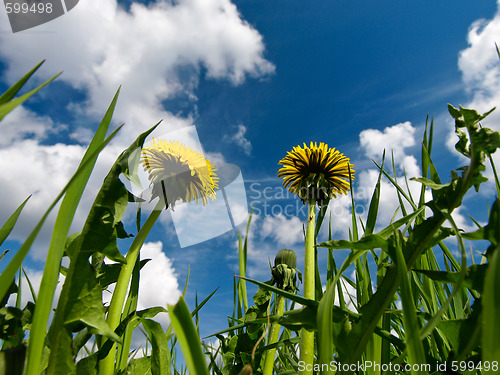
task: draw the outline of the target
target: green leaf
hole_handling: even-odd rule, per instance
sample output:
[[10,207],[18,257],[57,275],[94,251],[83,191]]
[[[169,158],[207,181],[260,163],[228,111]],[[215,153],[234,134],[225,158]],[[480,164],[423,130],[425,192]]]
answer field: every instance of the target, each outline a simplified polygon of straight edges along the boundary
[[76,374],[79,375],[98,375],[97,366],[97,359],[96,355],[91,355],[82,359],[77,363],[76,370]]
[[191,375],[207,375],[209,374],[199,338],[190,313],[183,297],[180,298],[176,305],[169,305],[168,310],[172,325],[184,356],[188,370]]
[[449,187],[450,183],[444,184],[440,184],[433,181],[429,179],[421,177],[417,178],[411,178],[411,180],[419,182],[433,190],[440,190]]
[[[153,307],[146,309],[142,310],[133,312],[123,319],[115,331],[115,332],[120,338],[127,328],[134,329],[141,323],[141,320],[149,318],[154,318],[157,314],[162,313],[166,313],[167,311],[164,307]],[[110,350],[114,344],[112,341],[109,340],[103,343],[101,348],[98,352],[98,359],[100,360],[106,357]]]
[[[480,265],[473,265],[468,267],[466,271],[466,275],[464,280],[463,285],[470,289],[474,289],[481,293],[482,293],[486,272],[487,268],[487,264]],[[432,270],[418,269],[414,269],[415,272],[423,274],[435,281],[447,283],[454,284],[458,283],[461,277],[461,272],[452,272]]]
[[105,311],[102,302],[102,290],[96,279],[95,272],[85,258],[78,266],[78,270],[73,277],[73,284],[79,286],[79,289],[72,289],[72,293],[69,298],[65,307],[65,315],[64,324],[70,327],[77,323],[82,323],[91,329],[92,332],[109,338],[115,341],[120,341],[120,338],[110,329],[105,320],[104,315]]
[[335,249],[350,249],[354,251],[365,251],[378,248],[387,249],[387,241],[378,234],[371,234],[361,238],[359,241],[333,240],[321,243],[316,246],[323,247]]
[[170,356],[170,352],[168,344],[168,339],[159,323],[149,319],[143,319],[142,324],[148,334],[152,346],[151,355],[151,371],[152,375],[167,375],[171,374],[170,368],[171,364]]
[[468,318],[459,320],[455,319],[443,320],[437,324],[437,329],[443,333],[453,350],[455,357],[453,358],[459,358],[458,356],[462,353],[469,355],[471,354],[472,350],[476,348],[479,342],[478,337],[475,333],[478,323],[478,314],[474,314]]
[[309,331],[313,331],[318,329],[317,320],[318,309],[318,305],[313,306],[307,306],[301,309],[290,312],[286,315],[278,319],[278,324],[279,324],[291,330],[295,331],[299,331],[303,328]]
[[151,358],[149,357],[140,357],[142,358],[132,359],[130,362],[127,368],[124,372],[120,373],[120,375],[150,375],[152,374],[151,363]]
[[129,173],[129,156],[138,149],[141,149],[145,139],[158,125],[158,124],[140,135],[117,159],[106,177],[90,211],[82,233],[82,241],[80,251],[89,255],[99,252],[124,264],[125,260],[120,253],[117,246],[116,241],[120,232],[123,227],[121,220],[126,209],[128,201],[129,194],[124,184],[120,179],[120,175]]
[[317,301],[305,298],[296,294],[285,291],[268,284],[257,281],[252,279],[241,277],[243,279],[258,286],[263,289],[273,292],[286,298],[290,300],[305,306],[317,306],[318,302]]
[[[113,264],[104,264],[99,268],[98,272],[97,279],[102,289],[104,289],[108,286],[116,282],[121,268],[121,264],[115,263]],[[140,261],[140,269],[141,269],[152,259],[145,259]]]

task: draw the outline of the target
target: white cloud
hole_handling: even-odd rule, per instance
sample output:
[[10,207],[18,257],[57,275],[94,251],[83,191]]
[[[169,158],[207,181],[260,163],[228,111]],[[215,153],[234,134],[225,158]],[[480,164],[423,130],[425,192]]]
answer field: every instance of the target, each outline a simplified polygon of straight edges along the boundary
[[386,152],[386,157],[389,161],[391,157],[391,152],[393,152],[395,161],[403,160],[406,155],[405,149],[415,145],[415,139],[414,137],[415,129],[409,121],[388,127],[382,132],[377,129],[367,129],[362,131],[359,136],[360,138],[360,144],[367,156],[378,160],[381,159],[384,149]]
[[52,120],[46,116],[40,116],[32,112],[21,106],[15,109],[4,118],[1,124],[2,134],[0,138],[0,149],[11,146],[17,142],[21,141],[27,138],[41,140],[46,139],[52,132],[56,132],[57,130]]
[[243,124],[239,124],[238,127],[237,133],[231,136],[225,136],[224,138],[231,143],[233,143],[241,147],[246,155],[251,155],[252,145],[251,143],[245,136],[247,129]]
[[[232,84],[241,84],[247,76],[256,77],[274,72],[274,66],[263,57],[264,46],[261,34],[241,18],[235,5],[228,0],[181,0],[174,3],[160,0],[148,6],[132,2],[129,13],[119,6],[116,0],[86,0],[62,17],[28,31],[16,33],[0,33],[0,57],[6,67],[4,79],[12,84],[33,67],[36,62],[47,59],[45,66],[36,73],[37,79],[46,79],[59,71],[65,71],[58,79],[83,92],[86,98],[84,103],[70,103],[69,109],[88,121],[79,122],[95,124],[100,119],[118,87],[122,86],[113,121],[126,123],[111,145],[106,148],[100,157],[76,217],[72,230],[79,230],[95,193],[112,163],[122,150],[134,140],[138,134],[163,119],[162,133],[193,124],[193,116],[178,117],[163,109],[162,101],[181,95],[196,101],[194,91],[203,70],[208,78],[229,80]],[[0,193],[2,197],[0,220],[5,220],[29,194],[33,194],[13,234],[13,238],[21,239],[25,237],[75,170],[84,151],[83,147],[76,145],[46,145],[39,143],[63,127],[48,117],[35,114],[21,107],[6,117],[2,124],[5,133],[0,141]],[[70,137],[84,143],[89,141],[91,132],[87,126],[72,130]],[[41,237],[48,242],[52,217],[44,228]],[[42,260],[46,249],[34,253]],[[7,16],[3,10],[0,15],[7,22]],[[49,85],[40,95],[51,90]],[[218,159],[223,160],[223,156],[214,154]]]
[[275,67],[263,57],[264,47],[262,36],[241,17],[235,5],[228,0],[182,0],[174,3],[160,0],[148,6],[133,2],[129,12],[118,6],[116,0],[87,0],[67,14],[28,32],[0,34],[1,55],[7,66],[7,75],[11,83],[30,69],[37,62],[47,58],[46,65],[39,75],[47,77],[55,72],[64,71],[60,79],[79,89],[87,91],[88,99],[84,106],[76,105],[83,113],[101,116],[117,88],[122,85],[120,100],[114,119],[132,125],[124,133],[137,133],[169,115],[162,107],[161,101],[179,95],[193,96],[202,67],[206,69],[206,75],[210,78],[230,80],[234,84],[241,84],[248,75],[255,77],[273,72]]
[[[142,269],[140,275],[140,279],[138,305],[138,310],[158,306],[166,308],[166,304],[175,304],[179,298],[181,294],[176,274],[171,261],[162,250],[163,246],[161,242],[152,242],[144,244],[141,250],[141,259],[152,259]],[[163,326],[165,330],[170,322],[165,314],[159,314],[157,319]]]
[[299,218],[294,216],[287,218],[281,213],[275,216],[267,216],[263,219],[261,227],[261,233],[262,238],[269,238],[273,239],[275,243],[281,246],[291,246],[304,240],[303,231],[303,225]]

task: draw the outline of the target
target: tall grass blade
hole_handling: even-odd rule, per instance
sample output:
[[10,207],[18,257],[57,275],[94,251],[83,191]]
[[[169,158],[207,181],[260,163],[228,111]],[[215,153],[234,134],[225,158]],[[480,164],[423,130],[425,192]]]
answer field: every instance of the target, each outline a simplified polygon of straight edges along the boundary
[[[333,327],[332,323],[333,315],[333,308],[335,297],[335,284],[331,284],[323,296],[319,304],[317,317],[318,331],[318,339],[319,363],[329,365],[333,358],[333,350],[334,346],[333,339]],[[333,371],[331,371],[330,366],[326,366],[327,370],[322,372],[322,374],[333,374]]]
[[172,325],[183,354],[190,375],[207,375],[209,374],[206,363],[206,360],[203,354],[201,344],[189,310],[182,296],[175,305],[168,305],[168,310]]
[[38,296],[38,301],[33,319],[33,325],[30,334],[30,342],[28,350],[28,359],[26,375],[33,375],[37,374],[45,339],[46,328],[59,275],[59,270],[68,233],[77,208],[98,156],[95,152],[99,149],[107,133],[118,97],[119,89],[118,89],[82,159],[79,169],[86,165],[85,170],[75,178],[75,183],[68,189],[62,202],[54,225],[53,232]]
[[[500,246],[497,245],[489,261],[488,269],[485,282],[484,294],[482,298],[483,311],[482,351],[483,349],[482,358],[483,362],[487,362],[499,361],[500,357],[500,342],[498,339],[498,332],[500,332]],[[491,368],[490,371],[485,371],[486,374],[494,374],[498,373],[498,369],[494,372]]]
[[[426,360],[424,348],[420,339],[420,330],[412,293],[412,292],[408,278],[408,273],[402,247],[403,239],[400,232],[396,232],[391,243],[392,252],[397,257],[394,260],[400,276],[401,284],[400,296],[403,308],[403,319],[409,359],[409,363],[416,365],[426,363]],[[420,371],[412,371],[412,374],[424,374]]]

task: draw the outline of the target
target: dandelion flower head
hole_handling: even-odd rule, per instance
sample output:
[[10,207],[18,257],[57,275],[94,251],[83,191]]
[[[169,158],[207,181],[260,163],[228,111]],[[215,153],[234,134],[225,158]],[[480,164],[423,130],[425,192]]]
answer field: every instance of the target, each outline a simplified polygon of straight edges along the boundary
[[350,189],[349,179],[354,179],[355,172],[352,165],[347,157],[334,148],[329,148],[328,145],[322,142],[318,144],[311,142],[309,148],[304,142],[304,147],[298,146],[293,148],[279,163],[282,167],[278,172],[278,177],[283,178],[283,185],[292,193],[297,195],[301,199],[303,203],[310,202],[316,202],[321,207],[323,202],[331,198],[336,198],[338,194],[346,194]]
[[205,206],[208,202],[208,198],[215,199],[215,190],[218,189],[218,183],[219,179],[216,175],[214,165],[200,153],[186,146],[178,141],[168,141],[161,139],[153,139],[151,145],[143,148],[140,162],[147,173],[148,171],[148,178],[153,186],[151,199],[158,197],[164,200],[167,207],[173,208],[176,201],[190,202],[194,200],[198,203],[200,199]]

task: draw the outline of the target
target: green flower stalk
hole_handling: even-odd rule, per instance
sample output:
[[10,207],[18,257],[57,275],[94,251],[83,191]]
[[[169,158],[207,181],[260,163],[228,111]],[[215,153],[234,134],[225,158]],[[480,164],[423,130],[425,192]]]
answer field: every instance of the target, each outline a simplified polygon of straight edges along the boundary
[[[107,318],[108,325],[114,330],[119,326],[127,292],[134,268],[142,246],[164,207],[172,209],[177,201],[190,202],[194,200],[197,204],[200,200],[204,205],[208,204],[208,197],[215,201],[215,192],[218,180],[213,165],[203,155],[177,141],[153,140],[152,145],[142,149],[141,163],[148,176],[152,186],[152,199],[159,198],[155,208],[135,238],[126,256],[127,263],[122,266],[109,307]],[[99,362],[100,375],[113,375],[115,371],[115,343],[106,357]]]
[[[296,286],[297,276],[302,282],[302,275],[296,268],[296,254],[291,250],[284,249],[279,251],[275,258],[275,264],[272,270],[272,285],[276,284],[277,287],[286,291],[296,292],[297,288]],[[275,359],[276,348],[267,350],[263,371],[263,375],[272,375]],[[268,341],[268,345],[278,342],[280,329],[280,325],[277,323],[273,323],[270,329]],[[275,315],[283,317],[285,305],[285,297],[276,294],[275,301]]]
[[[304,273],[304,297],[315,300],[315,271],[316,267],[315,250],[315,238],[316,204],[321,206],[332,198],[336,198],[338,194],[346,194],[350,189],[349,179],[354,179],[355,172],[347,157],[334,148],[329,148],[324,142],[319,144],[311,142],[309,148],[304,142],[304,149],[300,146],[295,147],[278,163],[283,166],[278,172],[278,177],[284,178],[283,185],[292,193],[296,194],[304,204],[308,203],[308,211],[306,231]],[[314,333],[302,329],[301,333],[300,354],[300,359],[303,363],[312,365],[314,361]],[[312,371],[303,370],[301,374],[312,374]]]

